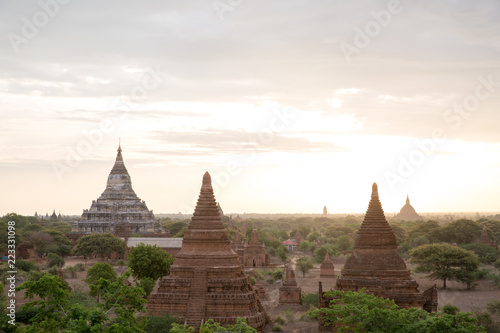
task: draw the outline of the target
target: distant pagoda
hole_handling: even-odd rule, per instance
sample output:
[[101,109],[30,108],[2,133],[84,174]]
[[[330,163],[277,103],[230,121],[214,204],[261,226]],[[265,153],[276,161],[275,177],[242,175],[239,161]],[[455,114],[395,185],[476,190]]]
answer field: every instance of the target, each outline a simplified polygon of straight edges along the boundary
[[494,241],[490,238],[487,231],[486,226],[483,225],[483,228],[480,236],[479,241],[480,242],[484,244],[488,245],[494,248],[497,248],[497,246]]
[[155,220],[154,212],[147,209],[146,203],[137,196],[132,188],[131,178],[124,164],[121,146],[119,145],[115,163],[108,177],[106,189],[97,200],[93,200],[90,209],[85,209],[80,220],[73,223],[70,237],[74,238],[84,234],[99,233],[104,233],[109,232],[124,237],[130,236],[131,233],[146,234],[165,234],[159,220]]
[[298,226],[297,229],[297,230],[294,237],[295,242],[299,244],[300,246],[300,243],[304,241],[304,239],[301,234]]
[[363,222],[355,237],[354,252],[346,261],[340,277],[336,283],[336,289],[347,291],[358,291],[366,287],[366,292],[381,297],[392,299],[402,308],[408,308],[413,307],[418,308],[433,309],[437,308],[437,299],[429,298],[425,295],[418,290],[419,285],[411,276],[403,259],[398,252],[396,238],[384,215],[378,194],[377,184],[373,183],[371,199]]
[[270,258],[266,251],[265,244],[263,243],[259,243],[258,232],[255,226],[252,231],[250,243],[244,245],[242,260],[244,267],[254,267],[269,266],[270,262]]
[[419,215],[417,213],[413,207],[410,203],[409,196],[407,195],[406,203],[405,204],[401,209],[399,213],[395,216],[395,219],[405,220],[409,221],[410,220],[422,220],[422,217]]
[[235,324],[238,317],[244,317],[251,326],[261,333],[268,320],[268,316],[260,301],[258,294],[252,286],[250,279],[245,273],[238,256],[231,248],[229,236],[223,224],[213,192],[210,175],[207,171],[204,176],[199,198],[192,218],[188,228],[185,232],[181,250],[176,256],[175,262],[170,268],[170,274],[161,279],[157,291],[150,295],[147,307],[149,312],[156,315],[171,313],[183,319],[198,332],[201,325],[204,321],[211,319],[224,325]]

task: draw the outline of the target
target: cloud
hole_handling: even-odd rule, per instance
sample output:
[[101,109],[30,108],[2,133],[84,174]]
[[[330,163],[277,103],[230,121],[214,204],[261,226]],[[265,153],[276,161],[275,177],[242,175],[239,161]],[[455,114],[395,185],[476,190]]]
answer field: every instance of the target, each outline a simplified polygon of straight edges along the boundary
[[[149,138],[164,145],[173,145],[178,147],[178,151],[182,153],[184,149],[189,150],[189,155],[194,153],[199,155],[212,154],[244,154],[262,152],[297,152],[301,153],[324,152],[337,152],[345,150],[331,142],[315,142],[303,137],[295,136],[288,136],[276,133],[266,132],[249,132],[242,130],[229,130],[210,128],[202,130],[177,132],[169,131],[152,133]],[[172,153],[169,149],[166,149],[168,155]]]

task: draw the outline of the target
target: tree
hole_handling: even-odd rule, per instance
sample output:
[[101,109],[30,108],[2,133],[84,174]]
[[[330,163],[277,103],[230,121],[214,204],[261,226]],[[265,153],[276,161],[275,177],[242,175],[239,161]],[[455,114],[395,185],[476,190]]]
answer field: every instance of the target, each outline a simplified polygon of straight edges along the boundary
[[126,248],[125,242],[121,239],[109,233],[99,233],[95,234],[86,235],[80,238],[79,239],[74,249],[73,250],[73,254],[82,256],[86,259],[94,255],[99,255],[103,260],[105,256],[110,256],[112,252],[118,252],[119,254],[123,254]]
[[486,244],[480,243],[470,243],[472,244],[467,244],[460,246],[463,248],[469,251],[473,252],[478,256],[481,263],[489,264],[494,263],[497,257],[497,250],[494,248]]
[[148,319],[147,325],[145,329],[146,333],[167,333],[171,332],[172,324],[179,323],[179,319],[176,317],[169,314],[163,314],[159,316],[151,315]]
[[58,255],[54,253],[49,253],[47,257],[48,257],[48,265],[49,267],[58,266],[64,266],[65,262],[63,258]]
[[27,225],[28,223],[28,219],[24,216],[14,213],[8,213],[0,219],[0,221],[8,222],[10,221],[14,221],[16,229],[20,229]]
[[156,246],[146,245],[141,243],[135,247],[130,248],[130,252],[128,256],[128,265],[132,271],[133,276],[139,279],[142,279],[146,277],[151,279],[155,282],[162,277],[169,274],[170,265],[172,265],[174,260],[171,255],[167,253],[162,249]]
[[48,253],[47,250],[47,246],[48,246],[53,243],[54,239],[51,235],[45,232],[41,231],[34,231],[36,232],[31,232],[26,235],[25,240],[27,242],[33,245],[34,249],[40,257]]
[[312,243],[315,242],[317,242],[319,239],[319,233],[317,231],[313,231],[315,232],[310,233],[307,238],[308,241]]
[[187,228],[189,224],[184,221],[165,221],[167,222],[162,221],[162,225],[164,229],[170,231],[170,233],[173,237],[175,235],[185,228]]
[[[125,283],[131,272],[127,272],[113,281],[100,278],[96,284],[91,284],[91,290],[103,295],[103,302],[99,303],[97,307],[93,306],[88,308],[70,301],[67,283],[59,277],[42,273],[34,280],[29,280],[15,290],[25,290],[25,297],[31,299],[38,299],[24,304],[18,311],[22,313],[30,312],[34,314],[30,320],[31,326],[20,327],[16,332],[28,333],[43,332],[83,332],[136,333],[146,333],[143,329],[147,323],[147,317],[138,322],[136,313],[145,311],[143,295],[143,290],[138,287],[129,286]],[[113,319],[109,317],[113,312]]]
[[335,245],[335,248],[339,251],[343,252],[348,250],[352,250],[353,248],[354,242],[352,238],[344,235],[337,238]]
[[314,267],[313,263],[311,259],[307,257],[300,257],[302,258],[298,258],[295,264],[296,268],[301,272],[302,272],[304,278],[307,272]]
[[442,227],[435,231],[435,234],[438,240],[444,242],[462,244],[466,244],[471,243],[477,240],[481,234],[482,228],[479,224],[470,220],[462,219],[450,223]]
[[207,320],[200,328],[200,333],[209,333],[230,332],[253,333],[257,333],[257,330],[248,325],[245,318],[238,318],[236,324],[224,327],[219,324],[212,319]]
[[405,242],[407,238],[407,234],[405,229],[400,226],[400,224],[392,223],[390,225],[395,234],[397,242],[398,246],[399,245]]
[[443,288],[446,289],[446,280],[455,280],[460,282],[467,283],[469,288],[474,279],[473,273],[477,271],[479,264],[478,257],[473,253],[459,247],[444,243],[438,244],[428,244],[420,246],[410,251],[411,261],[418,265],[415,271],[430,273],[429,278],[443,280]]
[[328,245],[324,245],[315,250],[313,255],[315,262],[320,263],[324,260],[327,250],[330,256],[334,255],[334,251],[332,247]]
[[91,292],[102,295],[103,301],[97,305],[104,313],[107,317],[112,310],[116,316],[111,325],[107,328],[106,332],[115,333],[145,333],[144,329],[147,324],[147,318],[143,318],[140,322],[136,316],[136,312],[146,312],[145,304],[148,301],[144,299],[144,292],[142,288],[130,286],[126,283],[131,274],[130,269],[113,281],[100,278],[95,284],[90,285]]
[[[117,274],[113,267],[109,263],[105,263],[99,262],[101,263],[96,263],[91,267],[87,271],[85,282],[90,285],[92,284],[96,284],[101,278],[106,280],[113,281],[117,278]],[[99,302],[99,298],[100,294],[95,294],[91,292],[90,294],[93,296],[97,296],[97,302]]]
[[[45,332],[58,332],[62,330],[84,326],[88,328],[95,326],[102,328],[102,324],[105,320],[105,316],[99,311],[91,309],[86,309],[76,304],[71,303],[68,298],[69,294],[67,283],[57,276],[42,273],[34,280],[29,280],[15,290],[25,290],[25,298],[32,299],[37,299],[23,305],[18,312],[30,312],[34,314],[30,321],[33,324],[24,328],[19,331],[24,333]],[[77,332],[83,332],[82,329]]]
[[288,249],[283,245],[279,246],[275,252],[276,255],[282,262],[286,262],[288,257]]
[[302,241],[299,246],[298,249],[303,252],[307,252],[310,251],[311,247],[312,244],[310,242],[306,241]]
[[335,328],[335,332],[374,332],[395,333],[418,332],[449,333],[481,333],[486,332],[470,314],[460,312],[455,315],[441,313],[429,313],[421,309],[412,308],[408,309],[399,308],[393,301],[362,292],[342,291],[335,291],[325,293],[331,300],[329,307],[311,311],[316,315],[320,314],[319,318],[325,326]]

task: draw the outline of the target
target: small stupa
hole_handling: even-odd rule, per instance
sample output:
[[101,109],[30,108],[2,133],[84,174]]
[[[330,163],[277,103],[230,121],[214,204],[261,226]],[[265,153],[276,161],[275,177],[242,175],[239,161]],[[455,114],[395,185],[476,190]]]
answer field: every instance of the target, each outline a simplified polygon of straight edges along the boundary
[[400,212],[393,218],[400,220],[404,220],[408,221],[415,220],[422,220],[422,217],[418,214],[417,213],[414,208],[410,203],[409,195],[408,194],[405,205],[401,208]]
[[325,258],[320,267],[320,278],[332,278],[336,276],[334,274],[335,270],[334,265],[329,255],[328,251],[326,251],[326,253]]
[[244,245],[243,254],[243,265],[246,267],[254,267],[269,266],[270,262],[270,258],[266,251],[265,245],[259,243],[258,232],[255,226],[252,231],[251,238],[249,243]]
[[295,278],[295,273],[292,267],[287,266],[285,269],[285,280],[282,285],[279,289],[279,305],[302,305],[301,296],[301,289],[298,285]]
[[224,326],[235,324],[238,317],[244,317],[249,325],[261,333],[269,318],[260,301],[258,294],[253,287],[250,279],[245,273],[238,256],[231,248],[228,232],[224,226],[213,192],[210,175],[207,171],[204,176],[199,198],[192,218],[188,228],[185,232],[181,250],[176,256],[174,264],[170,268],[170,275],[163,277],[160,281],[158,290],[150,295],[147,308],[149,312],[156,315],[171,313],[183,319],[198,332],[202,323],[208,319],[212,319]]

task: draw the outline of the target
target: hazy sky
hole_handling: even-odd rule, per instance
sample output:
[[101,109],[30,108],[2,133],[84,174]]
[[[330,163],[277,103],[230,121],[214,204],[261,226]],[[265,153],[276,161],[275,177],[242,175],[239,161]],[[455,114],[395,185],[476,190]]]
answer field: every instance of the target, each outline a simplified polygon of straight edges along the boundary
[[500,211],[500,1],[298,1],[219,0],[187,1],[117,1],[74,0],[0,1],[0,182],[2,189],[0,213],[14,212],[29,214],[59,211],[63,214],[81,214],[103,191],[121,138],[123,156],[137,194],[155,212],[193,212],[204,171],[212,173],[216,197],[226,212],[281,212],[320,213],[325,204],[331,213],[363,213],[367,208],[372,182],[377,182],[385,212],[398,212],[408,195],[417,211]]

